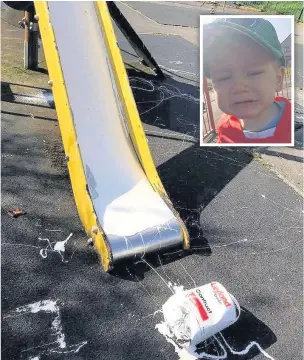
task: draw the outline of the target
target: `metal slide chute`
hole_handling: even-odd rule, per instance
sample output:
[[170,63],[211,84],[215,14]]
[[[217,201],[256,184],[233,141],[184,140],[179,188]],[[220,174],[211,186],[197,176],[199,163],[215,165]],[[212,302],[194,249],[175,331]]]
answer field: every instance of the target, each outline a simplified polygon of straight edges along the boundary
[[59,122],[64,148],[68,161],[68,167],[76,204],[82,222],[86,231],[92,238],[104,269],[108,272],[118,261],[176,246],[189,247],[189,238],[185,226],[172,205],[158,176],[144,133],[117,42],[106,2],[45,2],[36,1],[35,6]]

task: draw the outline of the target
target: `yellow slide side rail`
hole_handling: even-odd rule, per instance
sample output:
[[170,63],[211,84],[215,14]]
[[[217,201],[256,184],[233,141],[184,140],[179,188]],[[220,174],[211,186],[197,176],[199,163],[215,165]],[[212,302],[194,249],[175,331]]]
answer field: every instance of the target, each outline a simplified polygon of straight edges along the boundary
[[86,184],[86,178],[81,156],[77,141],[72,112],[70,106],[66,87],[59,56],[57,49],[55,35],[50,20],[48,6],[46,1],[34,1],[37,16],[39,17],[39,27],[43,44],[43,47],[50,79],[52,83],[52,88],[62,139],[65,152],[68,158],[68,168],[73,191],[76,204],[80,218],[86,231],[92,238],[96,249],[101,259],[101,264],[105,271],[109,271],[111,267],[111,259],[110,250],[107,244],[105,236],[102,229],[99,225],[94,209],[92,201],[87,191]]
[[126,122],[130,133],[131,139],[142,167],[152,187],[157,191],[174,213],[178,220],[182,228],[184,240],[184,247],[189,249],[189,236],[186,228],[179,215],[174,208],[165,190],[157,172],[144,132],[132,91],[129,82],[127,74],[119,47],[118,47],[116,37],[106,2],[102,1],[94,2],[96,8],[99,21],[104,37],[107,50],[120,100],[121,100],[123,110]]

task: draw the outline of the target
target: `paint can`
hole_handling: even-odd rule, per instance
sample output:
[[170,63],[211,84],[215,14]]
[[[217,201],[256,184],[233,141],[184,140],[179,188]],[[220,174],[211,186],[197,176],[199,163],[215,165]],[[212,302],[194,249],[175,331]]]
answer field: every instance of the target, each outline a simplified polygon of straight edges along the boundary
[[178,291],[168,299],[162,308],[164,317],[167,336],[173,340],[178,345],[183,348],[192,348],[207,339],[231,325],[237,320],[240,314],[240,306],[234,297],[218,282],[212,282],[203,286],[187,290],[182,290]]

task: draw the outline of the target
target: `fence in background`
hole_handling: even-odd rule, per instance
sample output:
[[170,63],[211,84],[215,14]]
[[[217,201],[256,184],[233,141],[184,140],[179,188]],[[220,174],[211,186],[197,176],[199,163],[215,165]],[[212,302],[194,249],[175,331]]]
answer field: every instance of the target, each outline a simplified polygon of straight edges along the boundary
[[210,94],[207,82],[207,78],[203,77],[204,98],[203,103],[203,140],[205,140],[209,137],[211,137],[216,134],[215,122],[214,119],[212,106],[211,101]]
[[291,94],[292,96],[291,89],[291,75],[292,77],[291,68],[289,67],[287,68],[286,69],[285,76],[283,82],[283,90],[276,94],[279,96],[282,96],[291,100]]

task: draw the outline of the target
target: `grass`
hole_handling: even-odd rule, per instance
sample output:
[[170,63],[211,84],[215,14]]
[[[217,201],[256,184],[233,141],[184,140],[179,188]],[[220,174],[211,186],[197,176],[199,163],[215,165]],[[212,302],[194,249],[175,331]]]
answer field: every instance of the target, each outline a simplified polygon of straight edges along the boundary
[[36,86],[45,88],[49,88],[49,85],[47,83],[49,78],[47,74],[45,74],[35,71],[25,69],[20,66],[13,66],[9,64],[2,62],[1,65],[1,81],[6,82],[12,82],[20,84],[26,84],[30,85],[31,84]]
[[[278,14],[283,15],[295,15],[295,20],[298,20],[298,18],[300,14],[303,7],[303,2],[299,1],[273,1],[255,2],[251,1],[253,2],[245,2],[242,4],[249,5],[263,12]],[[302,15],[302,20],[300,21],[303,21],[303,17]]]

